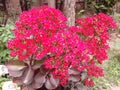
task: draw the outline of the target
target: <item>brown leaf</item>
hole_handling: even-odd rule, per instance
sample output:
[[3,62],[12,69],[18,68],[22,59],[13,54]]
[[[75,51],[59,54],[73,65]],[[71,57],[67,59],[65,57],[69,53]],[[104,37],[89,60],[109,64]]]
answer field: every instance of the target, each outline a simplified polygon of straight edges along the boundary
[[22,86],[22,90],[37,90],[33,88],[32,85],[28,85],[26,86]]
[[33,85],[28,85],[27,88],[28,86],[28,90],[37,90],[31,86]]
[[81,81],[85,80],[87,76],[87,72],[85,71],[84,70],[81,74]]
[[22,85],[23,83],[22,79],[20,78],[22,77],[16,77],[12,79],[13,82],[19,85]]
[[13,77],[19,77],[23,75],[24,69],[23,70],[17,71],[7,70],[9,71],[9,75]]
[[41,83],[45,83],[46,79],[45,80],[46,75],[45,74],[41,74],[40,72],[36,74],[34,79],[35,81],[36,82]]
[[69,74],[78,75],[80,74],[80,71],[70,68],[69,67],[68,72]]
[[79,82],[75,84],[75,86],[77,89],[78,90],[88,90],[86,86]]
[[70,75],[69,80],[75,82],[79,81],[81,79],[80,75]]
[[36,89],[37,89],[42,87],[44,83],[39,83],[34,81],[33,83],[32,81],[32,87]]
[[14,60],[10,60],[10,62],[9,60],[7,64],[6,64],[8,71],[10,75],[10,76],[14,77],[18,77],[22,76],[22,75],[24,71],[27,66],[25,66],[25,63],[20,61]]
[[47,78],[45,85],[47,89],[56,89],[58,87],[59,83],[59,79],[54,79],[52,74],[50,74],[50,78]]
[[34,76],[34,70],[30,67],[27,69],[26,69],[22,77],[23,79],[23,83],[27,85],[31,84],[33,80]]
[[19,71],[27,67],[26,65],[25,67],[25,63],[17,60],[12,60],[8,61],[8,63],[6,65],[8,69],[8,70],[13,71]]
[[35,60],[34,63],[35,64],[31,67],[35,70],[38,69],[42,66],[40,65],[43,65],[44,61],[42,60]]

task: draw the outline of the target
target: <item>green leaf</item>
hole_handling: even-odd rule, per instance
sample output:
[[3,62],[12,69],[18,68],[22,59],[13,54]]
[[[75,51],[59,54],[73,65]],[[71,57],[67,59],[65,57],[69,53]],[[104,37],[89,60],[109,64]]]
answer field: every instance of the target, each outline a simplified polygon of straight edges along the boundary
[[77,13],[80,14],[82,13],[85,12],[85,10],[81,10]]
[[94,7],[98,9],[100,7],[98,5],[94,5],[96,6]]

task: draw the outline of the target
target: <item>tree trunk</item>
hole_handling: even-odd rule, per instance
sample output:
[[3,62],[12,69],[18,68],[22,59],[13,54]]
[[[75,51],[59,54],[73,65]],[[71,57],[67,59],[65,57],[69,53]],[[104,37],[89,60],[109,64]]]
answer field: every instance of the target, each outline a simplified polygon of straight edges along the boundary
[[75,4],[76,0],[64,0],[64,6],[63,11],[66,16],[68,20],[67,24],[69,25],[67,26],[71,26],[75,25]]
[[54,0],[48,0],[48,6],[55,8],[56,8],[56,1]]
[[6,5],[8,12],[9,15],[14,15],[18,14],[18,16],[21,12],[21,8],[20,5],[19,0],[6,0],[7,2],[6,1],[7,4]]

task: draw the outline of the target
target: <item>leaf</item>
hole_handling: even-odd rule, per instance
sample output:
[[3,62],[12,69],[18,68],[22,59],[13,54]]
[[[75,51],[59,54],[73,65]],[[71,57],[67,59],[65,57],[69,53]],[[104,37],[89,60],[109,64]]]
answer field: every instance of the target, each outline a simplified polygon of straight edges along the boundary
[[34,76],[34,71],[30,66],[29,68],[25,70],[23,77],[23,83],[27,85],[31,84],[33,80]]
[[45,84],[46,88],[49,89],[56,89],[58,87],[59,83],[59,79],[54,79],[52,74],[50,74],[50,78],[47,78],[47,80]]
[[10,75],[10,76],[14,77],[18,77],[22,76],[22,75],[24,71],[27,66],[25,66],[25,64],[23,62],[15,60],[12,60],[8,61],[8,63],[6,65],[7,68]]
[[73,87],[69,90],[78,90],[78,89]]
[[21,85],[26,84],[24,85],[29,85],[33,80],[33,70],[32,72],[30,68],[26,68],[28,69],[25,69],[24,74],[23,72],[22,76],[18,77],[13,77],[13,82],[18,84]]
[[50,80],[53,85],[57,85],[55,86],[57,87],[59,83],[59,79],[55,79],[51,73],[50,75]]
[[45,83],[46,79],[45,80],[46,75],[42,74],[39,72],[35,77],[35,79],[34,77],[35,82],[41,83]]
[[87,76],[87,72],[85,71],[84,70],[81,74],[81,81],[85,80]]
[[79,75],[80,73],[80,71],[73,69],[69,68],[71,69],[68,69],[68,72],[71,76],[71,74],[75,75]]
[[37,90],[33,88],[32,85],[26,85],[28,86],[24,86],[23,85],[22,90]]
[[7,42],[8,38],[9,37],[4,37],[2,41],[5,42]]
[[40,88],[42,87],[46,80],[45,75],[46,77],[46,75],[39,72],[40,73],[37,73],[34,79],[34,83],[33,81],[32,85],[35,89]]
[[27,88],[28,86],[28,90],[37,90],[31,86],[33,85],[28,85]]
[[78,13],[79,15],[84,12],[86,11],[84,10],[80,10]]
[[75,82],[79,81],[80,79],[80,75],[70,75],[69,80]]
[[23,81],[22,81],[21,77],[15,77],[12,79],[13,83],[15,83],[19,85],[23,85]]
[[79,82],[75,84],[75,86],[77,89],[78,90],[88,90],[86,86],[85,86]]
[[36,82],[32,82],[32,87],[36,89],[37,89],[42,87],[44,83],[40,83],[42,84]]
[[42,64],[43,66],[44,60],[36,60],[35,59],[34,64],[32,67],[34,70],[39,69],[41,66]]
[[25,67],[25,63],[17,60],[12,60],[8,61],[8,63],[6,65],[8,69],[8,70],[13,71],[19,71],[27,67],[26,65]]
[[97,5],[95,5],[95,8],[99,9],[100,7]]
[[13,77],[19,77],[23,75],[24,70],[17,71],[13,71],[9,70],[9,75]]

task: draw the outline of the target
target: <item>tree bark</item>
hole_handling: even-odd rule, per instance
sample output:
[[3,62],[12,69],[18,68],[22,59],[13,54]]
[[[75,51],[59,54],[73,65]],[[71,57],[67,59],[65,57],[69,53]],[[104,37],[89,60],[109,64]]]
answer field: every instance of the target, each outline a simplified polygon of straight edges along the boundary
[[18,14],[18,16],[21,12],[21,8],[20,5],[19,0],[6,0],[7,2],[6,3],[6,7],[8,11],[8,14],[11,15],[12,14],[13,15]]
[[72,26],[75,25],[75,6],[76,0],[64,0],[64,6],[63,11],[66,16],[68,20],[67,22],[68,26]]
[[56,8],[56,1],[54,0],[48,0],[48,6],[55,8]]

